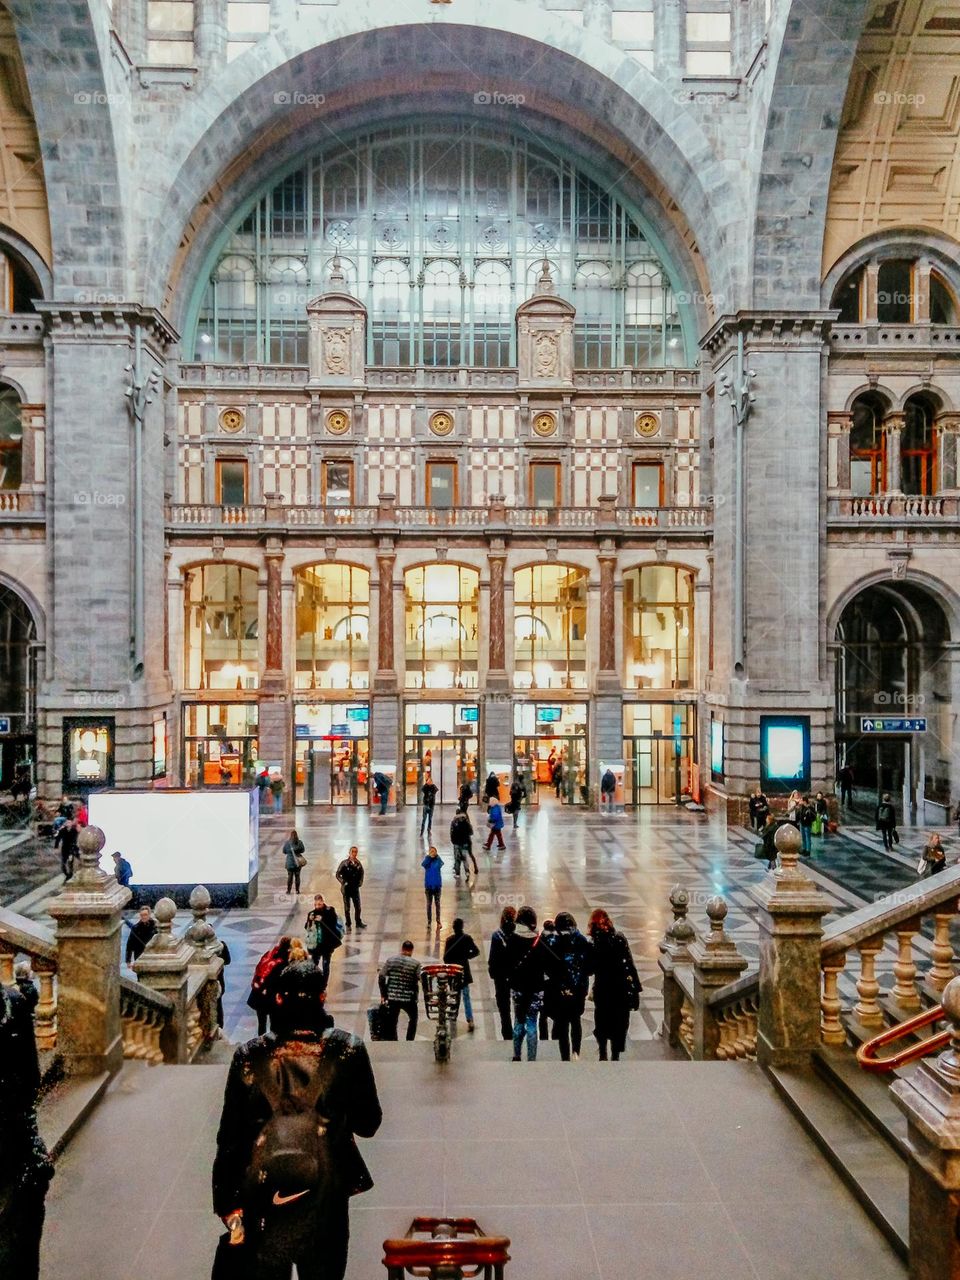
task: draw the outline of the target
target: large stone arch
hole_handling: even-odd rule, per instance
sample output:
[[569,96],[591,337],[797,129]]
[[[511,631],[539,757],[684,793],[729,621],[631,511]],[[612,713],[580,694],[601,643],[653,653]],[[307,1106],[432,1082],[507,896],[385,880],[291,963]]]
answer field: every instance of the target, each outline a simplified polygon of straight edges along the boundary
[[753,305],[760,308],[815,309],[819,307],[822,251],[833,162],[852,64],[871,0],[822,0],[813,6],[805,0],[793,0],[776,11],[770,30],[770,57],[773,73],[764,131],[757,148],[753,226],[752,279]]
[[57,300],[120,302],[129,297],[125,255],[124,179],[118,163],[115,128],[130,91],[121,92],[107,77],[104,69],[109,66],[109,8],[92,0],[46,0],[42,7],[33,0],[6,0],[12,16],[30,91],[43,162],[52,244],[53,291]]
[[[340,133],[409,115],[454,111],[494,125],[506,122],[529,130],[541,144],[553,142],[595,159],[601,151],[608,163],[607,175],[657,229],[673,262],[687,277],[683,284],[701,305],[703,325],[712,313],[736,308],[745,266],[737,246],[746,212],[698,121],[645,68],[604,40],[561,23],[545,29],[542,10],[506,0],[497,12],[506,29],[494,29],[465,15],[436,34],[436,25],[413,21],[377,30],[373,7],[356,6],[319,17],[304,17],[294,28],[270,35],[228,67],[197,99],[190,117],[164,172],[144,176],[145,194],[154,214],[143,226],[140,256],[146,264],[145,292],[160,298],[176,326],[182,322],[193,278],[222,231],[224,210],[239,208],[263,180],[264,174]],[[524,96],[523,106],[475,103],[474,94],[491,91]]]

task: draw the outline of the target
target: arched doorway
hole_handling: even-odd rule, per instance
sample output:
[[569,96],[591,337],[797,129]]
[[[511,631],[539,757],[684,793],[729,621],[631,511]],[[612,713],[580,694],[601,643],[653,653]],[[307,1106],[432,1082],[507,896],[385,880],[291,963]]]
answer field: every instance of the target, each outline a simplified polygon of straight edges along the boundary
[[952,702],[951,671],[948,659],[949,625],[942,605],[927,589],[914,583],[890,581],[865,587],[844,607],[836,631],[835,689],[837,769],[848,766],[853,769],[854,806],[870,814],[879,794],[888,790],[905,819],[935,820],[941,816],[937,809],[925,817],[924,804],[949,807],[951,790],[951,742],[942,732],[942,714]]
[[36,622],[26,602],[10,587],[0,584],[0,790],[8,790],[20,773],[27,773],[32,783],[35,776],[35,727],[37,643]]

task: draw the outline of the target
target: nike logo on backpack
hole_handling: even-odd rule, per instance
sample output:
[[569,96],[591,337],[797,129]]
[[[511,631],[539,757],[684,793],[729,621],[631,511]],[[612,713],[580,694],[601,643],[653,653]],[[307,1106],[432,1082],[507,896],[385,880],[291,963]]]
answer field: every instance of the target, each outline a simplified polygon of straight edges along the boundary
[[281,1196],[279,1192],[274,1192],[272,1203],[277,1206],[281,1206],[288,1203],[299,1199],[309,1193],[309,1189],[300,1192],[285,1196]]

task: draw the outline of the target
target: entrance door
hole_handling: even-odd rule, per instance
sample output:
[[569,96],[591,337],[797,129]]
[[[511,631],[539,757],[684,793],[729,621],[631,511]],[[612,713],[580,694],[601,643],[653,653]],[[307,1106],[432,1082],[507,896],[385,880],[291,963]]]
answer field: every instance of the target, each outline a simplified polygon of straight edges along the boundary
[[183,747],[184,756],[183,767],[184,786],[189,787],[224,786],[252,786],[258,752],[258,739],[252,736],[227,738],[206,735],[185,737]]
[[320,737],[308,739],[298,739],[295,744],[297,803],[309,805],[325,804],[351,806],[366,802],[366,793],[369,753],[367,738],[347,738]]
[[454,804],[457,800],[460,787],[468,782],[476,790],[478,741],[477,737],[441,734],[437,736],[408,737],[405,742],[404,778],[405,784],[405,802],[409,805],[417,805],[421,786],[429,779],[438,787],[437,804]]
[[685,735],[677,738],[652,735],[625,738],[626,775],[625,780],[626,805],[637,806],[643,804],[679,804],[682,796],[689,784],[690,767],[693,760],[694,739]]
[[[542,799],[546,803],[575,805],[586,804],[589,798],[588,786],[586,738],[582,735],[515,737],[514,742],[515,771],[527,790],[527,805],[539,805]],[[559,792],[553,777],[556,764],[560,766]]]
[[883,792],[889,793],[904,821],[909,819],[916,804],[917,793],[911,738],[890,736],[876,737],[858,736],[847,741],[838,741],[838,770],[847,762],[854,770],[854,807],[871,815]]

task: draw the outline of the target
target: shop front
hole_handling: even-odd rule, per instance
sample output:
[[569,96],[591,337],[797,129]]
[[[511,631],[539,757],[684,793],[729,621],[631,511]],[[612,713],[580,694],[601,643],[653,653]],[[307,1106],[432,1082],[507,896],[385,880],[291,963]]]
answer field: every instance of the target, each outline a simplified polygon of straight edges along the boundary
[[667,702],[635,702],[623,704],[625,776],[624,780],[626,806],[680,804],[682,796],[692,790],[696,764],[696,707],[693,703]]
[[477,702],[418,702],[406,702],[405,709],[404,774],[405,802],[411,806],[417,803],[421,786],[430,779],[438,788],[437,804],[452,804],[456,802],[461,786],[468,783],[477,793],[480,726],[480,708]]
[[294,744],[296,803],[310,805],[355,805],[368,803],[370,705],[365,702],[325,703],[298,703],[295,708],[294,726],[295,740]]
[[254,701],[225,703],[197,702],[185,703],[182,707],[181,775],[185,787],[192,788],[215,786],[253,786],[258,755],[258,704]]
[[550,703],[544,702],[516,702],[514,706],[514,770],[527,791],[527,805],[537,805],[542,802],[581,805],[589,803],[589,790],[587,740],[587,702]]

